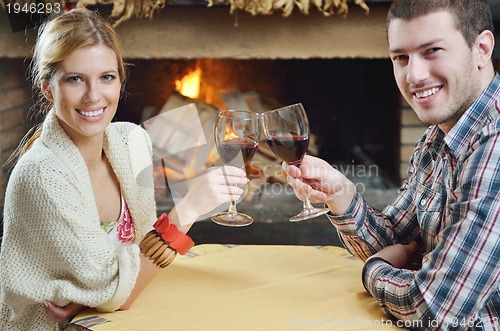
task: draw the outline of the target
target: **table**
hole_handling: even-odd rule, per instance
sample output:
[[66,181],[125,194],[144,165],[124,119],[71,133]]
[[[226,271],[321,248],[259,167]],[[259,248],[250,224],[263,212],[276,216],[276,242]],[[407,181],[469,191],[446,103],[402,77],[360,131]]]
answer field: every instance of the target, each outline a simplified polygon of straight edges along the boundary
[[362,262],[351,256],[344,248],[329,246],[322,247],[312,246],[247,245],[239,246],[206,244],[196,246],[185,256],[178,256],[172,264],[161,271],[128,311],[118,311],[111,313],[99,313],[91,309],[85,310],[73,319],[72,324],[77,330],[149,331],[168,330],[215,330],[219,331],[272,330],[359,330],[400,329],[382,312],[377,303],[364,289],[361,282]]

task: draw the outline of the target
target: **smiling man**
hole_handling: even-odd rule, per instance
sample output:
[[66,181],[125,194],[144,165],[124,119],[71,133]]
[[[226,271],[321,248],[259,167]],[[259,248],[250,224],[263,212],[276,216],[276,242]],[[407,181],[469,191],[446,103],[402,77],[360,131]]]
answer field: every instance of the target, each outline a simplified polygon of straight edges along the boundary
[[417,329],[436,330],[500,330],[500,76],[496,73],[491,59],[494,46],[493,25],[487,0],[394,0],[389,11],[387,30],[389,50],[398,87],[421,121],[430,126],[415,146],[408,169],[408,176],[395,200],[381,212],[367,205],[352,182],[324,161],[307,155],[299,168],[283,165],[290,182],[299,198],[307,194],[312,202],[325,202],[331,210],[329,217],[349,251],[365,261],[362,280],[366,289],[378,302],[388,316],[401,320]]

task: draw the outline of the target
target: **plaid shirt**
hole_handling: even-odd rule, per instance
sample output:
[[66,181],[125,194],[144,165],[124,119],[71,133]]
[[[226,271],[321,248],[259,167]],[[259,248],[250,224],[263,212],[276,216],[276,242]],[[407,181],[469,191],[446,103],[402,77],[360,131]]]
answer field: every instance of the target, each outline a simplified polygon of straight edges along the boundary
[[421,269],[416,271],[395,268],[381,260],[374,259],[365,265],[363,283],[372,296],[376,298],[385,313],[419,329],[440,330],[500,330],[500,110],[500,77],[497,73],[489,86],[464,114],[446,136],[437,126],[430,126],[416,145],[408,169],[409,179],[404,182],[395,201],[381,212],[369,207],[358,193],[345,215],[328,217],[336,227],[344,243],[350,252],[364,260],[384,247],[397,243],[404,243],[418,239],[424,252]]

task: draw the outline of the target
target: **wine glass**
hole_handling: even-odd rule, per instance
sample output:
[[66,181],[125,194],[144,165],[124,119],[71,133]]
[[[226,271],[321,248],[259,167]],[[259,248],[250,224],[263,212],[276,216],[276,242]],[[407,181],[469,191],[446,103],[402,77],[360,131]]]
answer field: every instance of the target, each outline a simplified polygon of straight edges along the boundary
[[[244,168],[247,163],[252,159],[257,149],[260,135],[259,120],[258,114],[254,112],[241,110],[228,110],[219,112],[214,128],[214,136],[216,147],[220,157],[224,164]],[[245,226],[250,224],[254,221],[251,216],[238,212],[236,208],[236,202],[232,200],[228,211],[216,214],[211,217],[212,221],[220,225],[229,226]]]
[[[298,103],[266,112],[262,114],[263,127],[266,140],[273,153],[284,162],[299,167],[304,155],[305,155],[309,144],[309,123],[302,103]],[[303,210],[298,214],[290,218],[290,222],[295,222],[310,219],[327,213],[329,208],[317,208],[312,205],[306,195],[306,199],[303,203]]]

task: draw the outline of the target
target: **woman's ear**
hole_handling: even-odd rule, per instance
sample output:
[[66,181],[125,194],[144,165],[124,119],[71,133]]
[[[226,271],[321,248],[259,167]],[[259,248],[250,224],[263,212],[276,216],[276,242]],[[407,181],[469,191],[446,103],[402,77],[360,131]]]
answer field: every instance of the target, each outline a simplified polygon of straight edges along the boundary
[[47,81],[44,80],[41,84],[41,89],[42,93],[48,101],[53,101],[53,97],[50,85]]
[[476,38],[476,42],[475,46],[477,51],[478,58],[477,59],[478,68],[481,69],[492,63],[491,62],[492,54],[494,49],[495,39],[493,34],[490,30],[485,30]]

